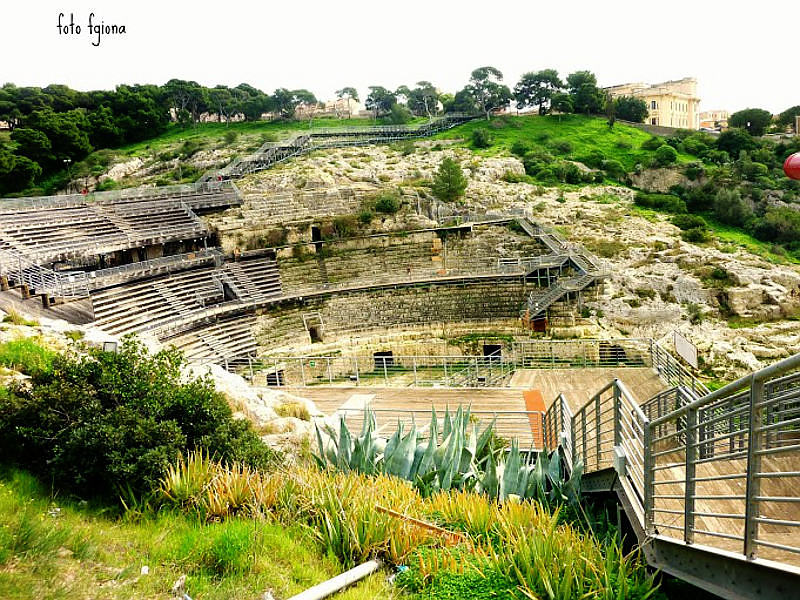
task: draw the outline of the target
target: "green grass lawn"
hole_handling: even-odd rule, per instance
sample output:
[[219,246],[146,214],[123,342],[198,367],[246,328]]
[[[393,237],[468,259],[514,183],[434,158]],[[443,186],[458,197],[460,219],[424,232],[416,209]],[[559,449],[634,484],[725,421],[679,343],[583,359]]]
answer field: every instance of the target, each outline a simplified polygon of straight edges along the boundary
[[[105,509],[79,503],[66,498],[52,497],[41,484],[25,472],[7,471],[0,475],[0,589],[3,600],[96,598],[109,599],[169,599],[172,585],[183,574],[187,575],[186,592],[195,600],[250,600],[261,597],[269,589],[278,600],[286,598],[338,574],[343,570],[335,558],[322,556],[308,529],[299,525],[288,527],[274,523],[249,519],[232,519],[222,523],[204,523],[181,514],[163,511],[156,516],[132,520],[116,518]],[[400,597],[385,582],[385,573],[379,572],[336,597],[345,600]],[[142,574],[142,566],[149,567],[149,575]]]
[[[117,152],[131,157],[160,151],[189,140],[201,143],[217,143],[229,132],[234,132],[244,139],[258,140],[256,147],[260,145],[260,139],[264,134],[273,135],[280,139],[288,136],[294,132],[325,128],[380,125],[385,123],[384,119],[359,118],[343,119],[322,118],[313,120],[310,129],[308,120],[296,121],[256,121],[224,123],[200,123],[193,126],[183,127],[172,123],[167,131],[153,138],[118,148]],[[425,121],[419,118],[411,120],[410,125]]]
[[[609,159],[619,160],[629,172],[638,163],[653,156],[653,152],[640,149],[641,144],[651,138],[651,134],[631,126],[618,123],[611,130],[603,118],[574,115],[549,116],[525,115],[495,118],[488,122],[484,119],[475,120],[440,134],[436,137],[443,139],[464,138],[464,146],[471,147],[470,141],[473,130],[483,128],[490,130],[494,140],[493,146],[477,153],[488,154],[508,153],[513,143],[519,141],[531,147],[545,147],[555,155],[575,160],[593,150],[599,150]],[[554,147],[559,142],[569,142],[571,149],[567,154],[559,154]],[[678,162],[689,162],[698,159],[687,154],[679,154]]]

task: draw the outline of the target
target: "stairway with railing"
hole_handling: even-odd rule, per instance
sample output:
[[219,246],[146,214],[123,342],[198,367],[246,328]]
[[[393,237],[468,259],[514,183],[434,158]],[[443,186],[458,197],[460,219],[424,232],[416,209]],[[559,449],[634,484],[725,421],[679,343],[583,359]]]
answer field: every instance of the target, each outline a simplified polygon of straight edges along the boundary
[[713,392],[676,385],[640,405],[622,382],[616,379],[607,384],[573,415],[563,395],[558,397],[545,415],[544,428],[548,448],[560,448],[570,460],[583,460],[585,492],[614,491],[618,495],[649,564],[725,598],[796,598],[800,583],[800,437],[800,353],[740,379]]
[[420,125],[395,125],[310,129],[305,132],[297,133],[285,140],[278,142],[267,142],[252,154],[234,161],[219,171],[210,171],[201,177],[200,182],[237,179],[251,173],[267,169],[290,158],[316,150],[353,146],[368,145],[431,136],[473,119],[478,116],[464,113],[448,113]]

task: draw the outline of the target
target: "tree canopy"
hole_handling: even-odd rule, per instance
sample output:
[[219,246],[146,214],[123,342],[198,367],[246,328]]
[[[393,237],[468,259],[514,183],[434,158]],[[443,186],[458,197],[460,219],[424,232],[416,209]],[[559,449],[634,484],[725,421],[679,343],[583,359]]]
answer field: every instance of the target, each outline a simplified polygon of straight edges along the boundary
[[749,108],[735,112],[731,115],[728,121],[730,127],[744,128],[748,133],[754,136],[760,136],[764,134],[772,121],[772,116],[771,112],[761,109],[755,108]]
[[515,87],[514,92],[517,108],[521,109],[536,106],[542,115],[547,113],[549,104],[554,94],[565,86],[560,79],[556,70],[552,69],[545,69],[535,72],[525,73]]
[[503,79],[503,73],[493,66],[485,66],[472,71],[469,84],[463,89],[471,98],[476,108],[486,115],[488,121],[492,110],[503,108],[510,102],[512,95],[508,87],[500,83]]

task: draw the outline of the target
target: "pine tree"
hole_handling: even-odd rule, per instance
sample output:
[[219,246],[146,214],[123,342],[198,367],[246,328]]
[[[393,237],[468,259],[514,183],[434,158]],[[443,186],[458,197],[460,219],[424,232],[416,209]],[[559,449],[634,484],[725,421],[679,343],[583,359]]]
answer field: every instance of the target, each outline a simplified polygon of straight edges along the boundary
[[450,157],[446,157],[442,161],[433,179],[432,192],[437,198],[443,201],[454,201],[463,196],[465,190],[468,184],[468,181],[458,163]]

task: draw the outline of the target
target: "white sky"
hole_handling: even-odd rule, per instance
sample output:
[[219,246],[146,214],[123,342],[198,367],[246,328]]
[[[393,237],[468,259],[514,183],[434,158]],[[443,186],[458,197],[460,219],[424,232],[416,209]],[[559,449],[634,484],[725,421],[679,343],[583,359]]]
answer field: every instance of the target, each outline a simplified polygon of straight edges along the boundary
[[[796,65],[799,7],[797,0],[692,0],[534,0],[478,3],[435,0],[307,0],[301,1],[179,0],[4,0],[0,15],[0,81],[24,86],[62,83],[79,90],[109,89],[120,83],[163,83],[174,77],[195,80],[205,85],[249,83],[269,93],[277,87],[309,88],[321,100],[332,98],[336,89],[352,84],[364,98],[369,84],[389,87],[429,80],[444,91],[454,92],[464,86],[472,69],[489,64],[501,69],[511,89],[523,72],[555,67],[563,77],[579,68],[594,71],[601,86],[636,81],[654,82],[690,76],[698,78],[702,109],[760,107],[777,113],[800,102],[800,81]],[[86,25],[90,11],[107,24],[125,24],[127,32],[123,37],[103,36],[100,47],[92,47]],[[58,36],[58,12],[73,13],[82,30],[79,36]]]

